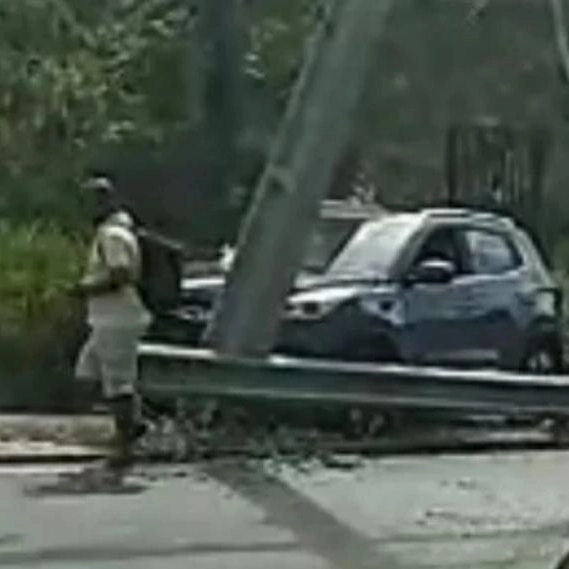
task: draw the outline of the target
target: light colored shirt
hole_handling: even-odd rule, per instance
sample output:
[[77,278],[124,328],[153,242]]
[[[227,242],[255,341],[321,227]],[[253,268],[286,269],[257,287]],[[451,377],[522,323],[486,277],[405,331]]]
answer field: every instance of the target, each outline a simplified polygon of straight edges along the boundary
[[91,297],[88,301],[88,322],[91,327],[143,327],[148,326],[151,320],[151,316],[141,300],[135,283],[140,278],[141,266],[141,254],[138,239],[134,230],[134,223],[130,215],[124,211],[120,211],[113,214],[97,228],[89,256],[86,273],[83,279],[84,283],[95,282],[107,277],[112,269],[127,269],[131,274],[132,282],[111,293]]

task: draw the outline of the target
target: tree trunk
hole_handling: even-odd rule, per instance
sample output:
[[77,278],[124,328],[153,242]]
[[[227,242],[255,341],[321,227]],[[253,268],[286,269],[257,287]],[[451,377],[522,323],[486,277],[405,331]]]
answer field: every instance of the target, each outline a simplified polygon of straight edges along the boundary
[[[203,0],[201,11],[201,31],[206,47],[203,92],[204,119],[202,145],[202,162],[206,167],[207,192],[211,192],[207,204],[215,204],[216,211],[203,213],[217,219],[223,219],[223,215],[228,206],[229,190],[234,180],[236,161],[236,144],[240,123],[240,43],[235,0]],[[212,227],[212,237],[219,231],[219,227]]]

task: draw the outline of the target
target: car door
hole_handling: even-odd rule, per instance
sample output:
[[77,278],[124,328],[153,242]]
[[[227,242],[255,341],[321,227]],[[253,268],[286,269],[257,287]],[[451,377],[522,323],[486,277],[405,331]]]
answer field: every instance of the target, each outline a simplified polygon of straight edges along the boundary
[[436,227],[427,234],[413,257],[407,270],[412,273],[413,267],[424,261],[436,258],[451,261],[457,270],[451,282],[444,284],[428,284],[417,282],[406,286],[403,292],[404,302],[404,325],[401,342],[407,359],[417,363],[441,365],[464,364],[472,357],[474,347],[470,336],[469,323],[469,270],[460,226],[449,225]]
[[532,303],[524,290],[523,257],[506,232],[491,227],[471,227],[465,229],[464,235],[471,271],[467,277],[469,330],[480,356],[484,355],[484,359],[493,364],[508,363],[522,341],[523,330],[519,327],[520,317],[518,312],[523,309],[524,302]]

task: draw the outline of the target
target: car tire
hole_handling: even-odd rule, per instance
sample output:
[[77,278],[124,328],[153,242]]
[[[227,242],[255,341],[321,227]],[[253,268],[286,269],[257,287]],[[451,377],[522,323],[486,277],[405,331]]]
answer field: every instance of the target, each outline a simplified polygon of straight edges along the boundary
[[563,358],[562,349],[554,338],[542,337],[530,342],[526,354],[522,363],[522,371],[529,373],[549,375],[563,372]]
[[[523,363],[522,371],[527,373],[548,375],[562,373],[564,369],[564,362],[563,347],[561,342],[552,337],[544,336],[533,341],[529,347]],[[558,444],[565,444],[569,435],[569,421],[565,418],[546,416],[538,419],[536,425],[539,429],[549,433]]]
[[[398,429],[405,421],[400,412],[393,410],[378,410],[371,412],[367,410],[354,408],[349,410],[344,423],[345,428],[344,435],[349,440],[377,439]],[[395,346],[391,340],[384,336],[380,336],[372,338],[360,339],[351,341],[349,347],[344,351],[343,360],[355,363],[378,364],[388,364],[399,363],[401,359]]]

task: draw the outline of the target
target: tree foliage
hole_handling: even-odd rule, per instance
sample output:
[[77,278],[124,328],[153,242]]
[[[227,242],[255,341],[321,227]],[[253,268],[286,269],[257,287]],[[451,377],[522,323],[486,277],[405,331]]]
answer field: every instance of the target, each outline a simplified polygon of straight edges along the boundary
[[302,45],[313,24],[322,3],[308,0],[291,0],[287,2],[277,1],[251,0],[243,6],[244,19],[250,23],[247,27],[247,49],[245,54],[244,69],[246,75],[252,80],[263,85],[282,101],[288,92],[301,62]]
[[[204,5],[186,0],[32,0],[0,0],[0,147],[4,167],[0,173],[0,215],[32,217],[42,216],[67,218],[76,216],[75,194],[72,190],[78,176],[101,155],[125,155],[124,148],[171,148],[172,143],[204,120],[204,71],[207,65],[205,37],[196,33]],[[298,67],[304,37],[311,24],[315,3],[304,0],[239,0],[237,4],[239,34],[243,40],[238,72],[245,86],[246,103],[240,107],[265,135],[273,128],[278,111],[274,104],[283,101]],[[266,114],[256,112],[263,105],[270,110]]]

